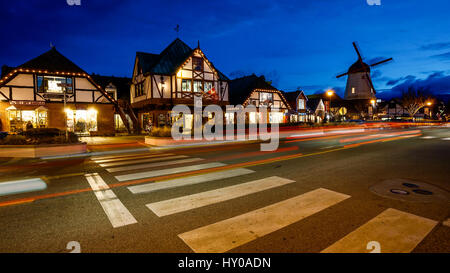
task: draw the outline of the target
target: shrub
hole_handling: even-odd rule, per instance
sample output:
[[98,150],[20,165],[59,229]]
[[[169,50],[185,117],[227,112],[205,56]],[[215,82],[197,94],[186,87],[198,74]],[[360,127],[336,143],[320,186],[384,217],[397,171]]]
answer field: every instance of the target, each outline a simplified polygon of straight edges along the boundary
[[8,135],[8,136],[0,141],[1,144],[6,145],[23,145],[27,144],[27,141],[25,137],[20,135]]
[[23,135],[28,138],[36,138],[49,137],[53,137],[61,135],[62,131],[56,128],[32,128],[34,129],[30,129],[23,132]]
[[154,127],[150,133],[150,136],[155,137],[171,137],[171,127]]

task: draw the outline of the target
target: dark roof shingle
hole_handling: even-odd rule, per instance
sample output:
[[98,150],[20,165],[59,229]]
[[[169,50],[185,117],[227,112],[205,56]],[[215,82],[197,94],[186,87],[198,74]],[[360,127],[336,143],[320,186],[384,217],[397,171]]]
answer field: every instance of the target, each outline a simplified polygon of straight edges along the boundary
[[[194,50],[178,38],[177,38],[159,54],[154,54],[141,52],[137,52],[136,56],[144,74],[149,73],[154,74],[173,75],[176,71],[186,60],[194,51]],[[221,80],[229,80],[225,75],[215,68],[218,73]]]

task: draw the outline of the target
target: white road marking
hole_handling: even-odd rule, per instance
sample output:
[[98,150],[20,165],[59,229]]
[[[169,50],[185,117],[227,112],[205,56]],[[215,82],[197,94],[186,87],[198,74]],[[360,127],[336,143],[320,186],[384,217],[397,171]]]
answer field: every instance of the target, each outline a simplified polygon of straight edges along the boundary
[[442,140],[450,140],[450,138],[442,138]]
[[128,155],[116,156],[110,157],[112,156],[107,157],[97,158],[91,158],[91,160],[97,163],[104,163],[118,161],[122,161],[134,159],[153,158],[157,157],[172,156],[176,154],[170,153],[148,154],[147,152],[147,154],[133,155]]
[[437,137],[434,136],[425,136],[420,138],[424,139],[433,139]]
[[2,196],[21,193],[44,190],[47,188],[47,185],[42,179],[38,178],[34,178],[32,179],[28,179],[12,181],[4,182],[0,182],[0,196]]
[[427,236],[438,222],[433,220],[397,210],[389,208],[357,229],[321,252],[326,253],[365,253],[369,252],[366,247],[368,242],[375,241],[380,243],[382,253],[409,253]]
[[248,195],[273,188],[278,187],[295,182],[295,181],[274,176],[266,178],[236,185],[186,196],[149,204],[145,205],[158,216],[161,217],[209,205],[229,200]]
[[133,216],[108,186],[101,177],[101,176],[96,173],[92,174],[86,174],[85,176],[96,196],[107,216],[113,227],[116,228],[128,225],[137,223],[136,219]]
[[177,160],[171,161],[167,161],[152,163],[143,164],[126,166],[122,167],[110,168],[106,169],[109,173],[125,171],[134,170],[157,167],[174,165],[201,161],[204,159],[198,158],[189,158],[187,159]]
[[159,157],[155,158],[156,157],[148,158],[143,158],[145,159],[140,158],[136,160],[130,159],[132,160],[128,159],[126,161],[122,160],[119,162],[114,162],[98,164],[102,167],[110,167],[127,165],[143,163],[147,163],[160,161],[176,159],[186,158],[189,156],[181,155],[176,155],[174,156]]
[[134,194],[153,192],[155,191],[173,188],[179,187],[201,183],[228,178],[254,173],[254,171],[249,169],[239,168],[237,169],[229,170],[210,173],[183,178],[179,178],[156,183],[152,183],[128,187],[129,190]]
[[320,148],[321,149],[328,149],[336,147],[337,146],[329,146]]
[[203,227],[178,235],[194,252],[209,253],[218,253],[225,252],[292,224],[334,205],[350,197],[350,196],[321,188],[254,211],[253,211],[231,218]]
[[119,181],[127,181],[137,179],[148,178],[165,175],[172,174],[180,173],[184,172],[200,170],[205,169],[225,166],[227,164],[216,162],[212,163],[209,163],[197,165],[187,166],[175,168],[159,170],[150,171],[130,174],[115,176],[115,178]]

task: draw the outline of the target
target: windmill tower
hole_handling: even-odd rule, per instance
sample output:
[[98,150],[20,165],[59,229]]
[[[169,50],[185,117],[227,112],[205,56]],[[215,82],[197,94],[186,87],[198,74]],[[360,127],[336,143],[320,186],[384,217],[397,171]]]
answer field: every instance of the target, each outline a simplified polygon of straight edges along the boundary
[[393,60],[392,58],[386,59],[382,61],[377,62],[373,64],[369,65],[364,62],[359,50],[355,42],[353,42],[354,48],[358,56],[358,60],[349,68],[348,72],[338,75],[337,78],[339,78],[348,75],[346,88],[344,97],[346,100],[363,99],[371,99],[375,98],[376,92],[372,82],[370,74],[371,68],[376,66]]

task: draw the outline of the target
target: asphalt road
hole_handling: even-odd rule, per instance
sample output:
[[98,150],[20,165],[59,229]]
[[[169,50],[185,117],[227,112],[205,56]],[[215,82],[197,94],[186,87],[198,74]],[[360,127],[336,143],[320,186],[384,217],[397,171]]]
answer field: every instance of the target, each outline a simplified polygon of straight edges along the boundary
[[[48,186],[47,190],[0,197],[0,252],[69,252],[67,244],[73,241],[78,242],[82,252],[270,252],[370,252],[366,245],[371,242],[382,252],[450,252],[449,202],[450,180],[450,128],[411,128],[398,130],[323,137],[282,139],[277,152],[261,153],[259,143],[229,144],[217,146],[163,150],[98,157],[53,160],[11,161],[1,167],[3,182],[28,177],[43,177]],[[408,195],[394,194],[390,190],[397,190]]]

